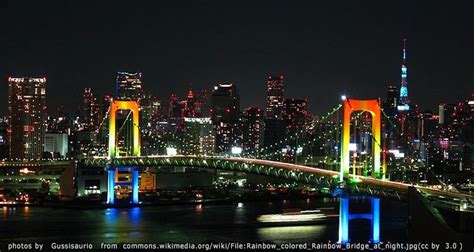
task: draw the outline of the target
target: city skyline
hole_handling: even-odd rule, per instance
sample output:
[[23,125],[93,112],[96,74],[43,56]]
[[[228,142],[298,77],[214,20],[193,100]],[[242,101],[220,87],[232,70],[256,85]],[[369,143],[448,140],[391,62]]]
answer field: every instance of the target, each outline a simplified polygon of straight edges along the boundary
[[[401,37],[407,37],[409,75],[408,80],[411,99],[422,108],[436,111],[438,103],[447,103],[466,98],[474,79],[471,59],[474,52],[470,46],[473,40],[470,11],[472,3],[464,2],[440,5],[402,2],[390,7],[367,3],[363,6],[347,4],[347,9],[328,3],[322,6],[313,6],[314,13],[293,4],[271,5],[260,3],[252,9],[239,6],[232,8],[208,1],[200,5],[177,3],[165,6],[148,4],[133,6],[124,20],[111,18],[125,10],[125,6],[100,4],[92,8],[76,3],[30,5],[21,12],[12,11],[19,7],[13,3],[7,3],[6,19],[15,17],[4,30],[9,36],[0,41],[0,46],[9,48],[0,66],[0,93],[6,93],[8,76],[18,77],[47,75],[48,81],[47,105],[54,107],[62,103],[70,113],[75,111],[81,99],[80,94],[73,98],[62,96],[65,92],[81,94],[84,87],[92,87],[97,94],[114,94],[116,71],[143,72],[143,88],[165,101],[172,93],[185,94],[191,82],[194,89],[211,88],[218,83],[231,82],[238,86],[242,97],[242,109],[250,106],[265,107],[266,78],[271,75],[285,74],[285,97],[308,98],[308,108],[311,113],[320,114],[332,107],[335,99],[344,93],[351,97],[383,97],[387,85],[400,86],[400,62],[402,51]],[[265,13],[279,14],[287,18],[272,23],[265,22]],[[6,114],[6,101],[0,101],[0,114]],[[89,19],[81,21],[82,13],[89,13]],[[370,19],[360,14],[361,10],[372,15]],[[210,23],[215,18],[224,22]],[[352,7],[360,12],[353,15]],[[57,37],[58,31],[63,32],[61,37]],[[430,96],[423,94],[430,89]]]
[[474,243],[474,1],[324,1],[167,1],[15,1],[8,0],[2,5],[0,47],[0,93],[0,222],[9,228],[0,229],[0,250],[194,250],[393,250],[472,250]]

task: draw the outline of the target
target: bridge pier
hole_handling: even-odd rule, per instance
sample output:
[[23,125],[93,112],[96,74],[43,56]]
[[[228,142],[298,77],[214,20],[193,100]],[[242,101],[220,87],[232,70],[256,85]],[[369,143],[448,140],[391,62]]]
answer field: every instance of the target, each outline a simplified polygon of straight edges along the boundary
[[349,233],[349,224],[350,220],[357,219],[367,219],[371,221],[371,241],[374,243],[380,243],[380,199],[375,197],[370,196],[371,206],[371,212],[364,214],[350,214],[349,209],[350,198],[346,196],[340,198],[339,223],[339,243],[344,244],[350,242]]
[[[139,178],[138,167],[112,167],[106,166],[107,174],[107,204],[111,205],[115,205],[115,185],[127,185],[131,186],[132,190],[131,194],[132,198],[131,203],[134,204],[139,204],[138,193],[139,186],[138,182]],[[116,175],[118,171],[123,171],[126,170],[131,170],[131,182],[124,182],[118,181],[118,177]]]

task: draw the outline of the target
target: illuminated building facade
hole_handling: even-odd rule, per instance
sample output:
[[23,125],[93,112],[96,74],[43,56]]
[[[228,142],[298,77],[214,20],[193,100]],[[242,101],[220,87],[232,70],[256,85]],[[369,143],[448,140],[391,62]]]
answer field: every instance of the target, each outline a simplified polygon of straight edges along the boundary
[[71,126],[70,116],[64,111],[64,106],[60,105],[53,111],[48,113],[46,117],[46,132],[63,133],[65,133],[70,134]]
[[214,153],[215,139],[213,127],[212,122],[210,118],[184,118],[183,137],[182,150],[184,155],[211,155]]
[[185,117],[189,118],[198,117],[196,118],[202,117],[209,116],[209,94],[208,90],[204,89],[199,92],[194,92],[190,87],[188,91],[184,100],[180,100],[176,94],[172,94],[169,99],[168,114],[168,118],[171,120],[181,120]]
[[156,137],[158,132],[158,125],[162,118],[161,101],[156,97],[149,94],[145,94],[142,100],[140,107],[140,122],[142,142],[142,150],[146,156],[147,155],[152,153],[156,153],[157,149],[157,146],[155,146],[155,141],[154,137]]
[[399,103],[399,90],[396,86],[392,85],[388,85],[386,89],[386,96],[384,100],[383,101],[383,109],[386,114],[391,117],[394,117],[397,113],[397,107]]
[[168,117],[170,120],[174,120],[179,119],[182,117],[182,104],[179,100],[178,96],[176,94],[172,94],[169,99],[168,113]]
[[96,95],[92,93],[91,88],[85,88],[82,97],[82,105],[80,113],[81,117],[81,123],[84,130],[95,130],[99,127],[101,117],[100,110],[100,106]]
[[8,143],[7,138],[8,140],[8,133],[7,135],[8,126],[7,121],[2,118],[0,118],[0,160],[6,159],[9,157],[8,152],[9,152]]
[[143,94],[142,79],[142,73],[140,72],[133,73],[123,72],[118,72],[116,79],[116,98],[120,100],[131,100],[138,101],[142,98]]
[[307,103],[307,99],[302,99],[288,98],[290,99],[285,99],[284,104],[283,117],[286,122],[287,125],[291,127],[299,127],[304,125],[308,117]]
[[182,101],[182,106],[181,106],[183,110],[181,114],[183,115],[183,117],[191,118],[196,117],[200,117],[199,108],[198,104],[197,104],[195,96],[191,88],[190,88],[186,96],[186,100]]
[[237,89],[235,85],[231,83],[222,83],[215,86],[211,98],[211,118],[213,123],[216,136],[216,153],[229,153],[232,147],[238,146],[241,147],[242,143],[242,136],[240,114],[240,97]]
[[281,119],[283,114],[284,100],[284,75],[280,76],[270,76],[267,81],[267,87],[266,110],[266,119]]
[[44,142],[44,151],[50,153],[53,158],[65,158],[68,152],[68,135],[64,133],[45,133]]
[[264,120],[264,111],[259,108],[252,108],[252,107],[244,110],[242,118],[243,128],[243,149],[244,153],[247,152],[251,152],[259,149],[263,147],[263,142]]
[[25,77],[18,78],[8,77],[8,95],[9,137],[10,159],[41,159],[43,151],[43,141],[45,129],[44,125],[46,102],[46,77],[37,78]]

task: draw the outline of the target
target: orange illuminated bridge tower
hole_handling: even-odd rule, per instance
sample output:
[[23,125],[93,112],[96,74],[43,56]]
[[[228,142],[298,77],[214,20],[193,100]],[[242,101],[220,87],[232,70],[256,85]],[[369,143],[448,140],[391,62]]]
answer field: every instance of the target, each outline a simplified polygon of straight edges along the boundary
[[[109,129],[108,157],[109,161],[119,157],[117,129],[116,124],[116,114],[118,110],[127,110],[131,111],[133,123],[132,132],[133,139],[132,142],[132,156],[140,157],[140,146],[139,121],[139,114],[138,103],[135,101],[128,101],[112,100],[110,106]],[[120,185],[127,185],[132,187],[132,204],[138,204],[138,180],[139,176],[137,167],[127,167],[121,166],[117,167],[107,166],[108,179],[107,192],[107,204],[114,204],[115,200],[115,186]],[[128,171],[132,173],[131,181],[118,181],[118,171]]]
[[381,171],[381,160],[380,162],[381,147],[380,143],[381,137],[381,110],[379,102],[377,99],[369,100],[345,99],[344,104],[342,136],[341,147],[340,182],[342,182],[349,174],[350,148],[349,150],[350,140],[350,126],[351,114],[356,111],[365,111],[370,113],[372,117],[372,146],[373,168],[372,176],[376,178],[385,178],[385,167],[383,167],[383,171]]

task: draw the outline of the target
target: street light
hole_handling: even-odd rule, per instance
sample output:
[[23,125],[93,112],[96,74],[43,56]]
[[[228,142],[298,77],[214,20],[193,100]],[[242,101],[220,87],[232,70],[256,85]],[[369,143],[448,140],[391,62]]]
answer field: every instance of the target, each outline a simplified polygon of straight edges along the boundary
[[341,95],[341,100],[343,100],[343,101],[347,99],[346,95]]

